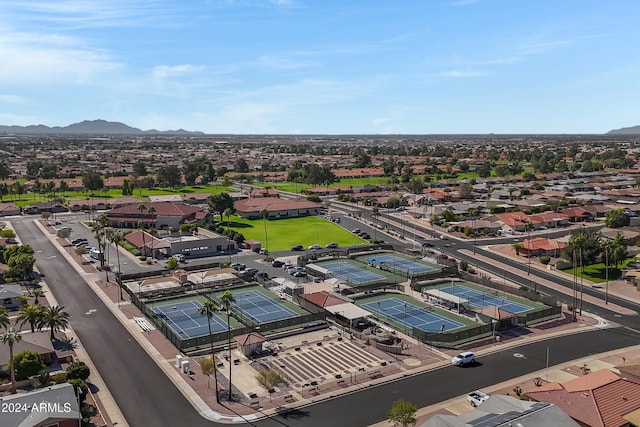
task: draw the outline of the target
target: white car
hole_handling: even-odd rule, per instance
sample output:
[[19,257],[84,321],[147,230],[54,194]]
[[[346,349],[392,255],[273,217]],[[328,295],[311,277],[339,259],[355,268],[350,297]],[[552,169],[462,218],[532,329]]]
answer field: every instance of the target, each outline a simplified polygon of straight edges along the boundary
[[308,250],[321,250],[323,249],[321,245],[317,244],[315,244],[310,246],[309,245]]
[[468,352],[463,352],[457,355],[452,358],[451,364],[455,366],[462,366],[475,363],[475,354],[472,352],[466,351]]
[[479,390],[475,390],[467,395],[467,400],[470,404],[471,406],[476,407],[478,406],[487,400],[490,396],[483,392]]

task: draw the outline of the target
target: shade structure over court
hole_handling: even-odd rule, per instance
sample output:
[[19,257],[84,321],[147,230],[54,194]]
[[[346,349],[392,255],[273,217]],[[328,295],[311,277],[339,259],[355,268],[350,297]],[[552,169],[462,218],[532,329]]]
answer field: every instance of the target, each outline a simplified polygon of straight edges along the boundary
[[430,289],[428,290],[424,290],[423,293],[439,299],[444,301],[448,301],[455,304],[460,305],[460,304],[464,305],[464,304],[468,303],[468,300],[451,294],[449,293],[443,292],[437,289]]
[[331,306],[325,307],[325,309],[335,315],[340,315],[340,316],[349,320],[353,320],[366,317],[371,316],[370,312],[359,307],[352,303],[345,303]]

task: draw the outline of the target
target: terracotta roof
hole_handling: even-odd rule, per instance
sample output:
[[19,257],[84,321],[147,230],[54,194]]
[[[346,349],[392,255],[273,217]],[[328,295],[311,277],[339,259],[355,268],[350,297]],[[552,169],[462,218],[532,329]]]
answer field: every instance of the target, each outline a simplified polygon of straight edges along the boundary
[[564,249],[568,244],[551,239],[538,237],[528,240],[524,240],[522,244],[523,249],[528,250],[543,250],[547,251],[549,250]]
[[264,209],[270,212],[285,211],[299,209],[314,209],[319,207],[319,203],[312,202],[305,200],[287,200],[271,197],[264,198],[256,198],[240,200],[234,203],[234,208],[239,212],[258,212]]
[[573,418],[583,424],[595,427],[615,427],[627,425],[627,421],[623,416],[640,408],[640,383],[621,376],[614,372],[606,369],[602,369],[576,378],[563,384],[551,383],[526,392],[525,394],[535,400],[555,404]]
[[235,337],[234,338],[239,345],[243,346],[262,343],[266,341],[266,338],[262,335],[256,332],[250,332],[252,333],[240,335]]
[[300,297],[320,307],[326,307],[344,303],[344,300],[326,291],[317,292],[308,294],[302,294]]

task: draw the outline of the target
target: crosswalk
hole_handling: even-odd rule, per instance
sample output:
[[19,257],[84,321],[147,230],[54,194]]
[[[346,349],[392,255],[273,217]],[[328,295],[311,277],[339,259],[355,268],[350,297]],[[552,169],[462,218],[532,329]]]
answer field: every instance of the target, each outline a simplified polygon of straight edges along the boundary
[[329,341],[292,348],[271,358],[269,362],[271,368],[279,370],[293,386],[297,386],[314,381],[319,383],[355,373],[367,371],[378,368],[387,362],[370,352],[348,341]]

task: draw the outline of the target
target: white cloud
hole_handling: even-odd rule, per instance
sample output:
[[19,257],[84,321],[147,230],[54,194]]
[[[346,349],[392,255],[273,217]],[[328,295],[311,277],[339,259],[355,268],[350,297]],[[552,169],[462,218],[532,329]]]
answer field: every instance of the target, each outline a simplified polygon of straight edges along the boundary
[[163,65],[154,67],[152,71],[152,78],[156,80],[162,80],[174,77],[178,77],[204,70],[206,68],[203,66],[196,66],[189,64],[185,64],[181,65],[177,65],[173,66]]

